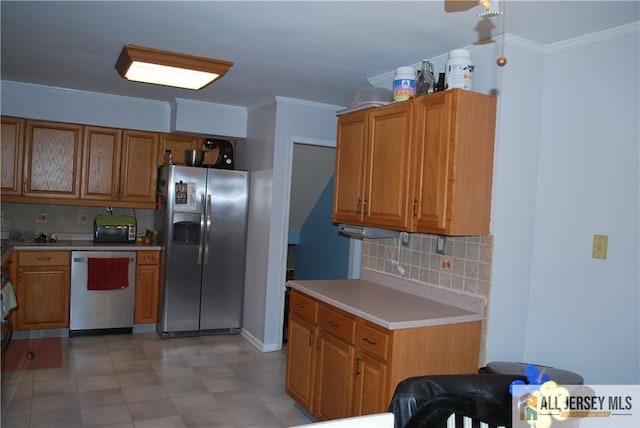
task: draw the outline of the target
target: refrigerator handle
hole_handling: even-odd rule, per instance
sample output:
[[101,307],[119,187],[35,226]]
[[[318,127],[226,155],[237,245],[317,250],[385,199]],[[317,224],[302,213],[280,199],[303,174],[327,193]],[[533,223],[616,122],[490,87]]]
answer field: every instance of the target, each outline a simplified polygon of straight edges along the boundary
[[206,195],[202,194],[201,199],[200,225],[200,241],[198,249],[198,253],[197,264],[200,265],[202,260],[203,250],[203,246],[205,238],[204,236],[205,224],[205,196]]
[[211,225],[212,210],[211,195],[207,194],[206,222],[206,232],[204,252],[204,264],[208,264],[209,241],[209,237],[210,233],[209,233]]

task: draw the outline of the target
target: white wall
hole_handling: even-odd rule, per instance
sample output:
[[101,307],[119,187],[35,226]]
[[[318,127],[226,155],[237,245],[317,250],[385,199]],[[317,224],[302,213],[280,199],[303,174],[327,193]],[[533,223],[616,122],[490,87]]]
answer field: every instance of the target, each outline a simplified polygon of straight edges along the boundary
[[[275,129],[273,134],[268,120],[260,120],[261,124],[253,124],[264,109],[268,109],[268,118],[272,118],[271,106],[249,111],[248,149],[252,150],[250,157],[258,156],[253,153],[257,144],[274,144],[271,149],[261,148],[265,155],[272,149],[273,160],[270,172],[267,168],[259,174],[260,186],[270,193],[269,202],[263,201],[263,206],[250,207],[250,234],[254,223],[265,229],[255,233],[268,234],[268,243],[263,238],[248,241],[259,242],[260,248],[255,255],[255,263],[248,259],[247,263],[248,269],[260,269],[259,274],[255,275],[251,281],[247,281],[247,290],[261,290],[255,295],[246,294],[245,303],[263,306],[256,313],[255,320],[249,320],[253,315],[245,315],[247,334],[252,334],[257,345],[266,352],[281,349],[282,343],[282,328],[288,228],[289,194],[294,141],[311,140],[335,140],[337,119],[335,112],[342,107],[277,97],[276,104]],[[262,322],[262,331],[257,330]],[[264,314],[263,318],[256,314]]]
[[[614,40],[580,47],[548,56],[545,62],[543,115],[540,156],[540,167],[535,218],[533,257],[525,359],[575,369],[591,383],[614,384],[640,383],[639,358],[640,319],[639,312],[640,279],[638,267],[639,193],[640,189],[639,160],[639,62],[640,42],[637,34]],[[608,259],[604,260],[591,258],[593,234],[609,235]]]
[[[487,346],[487,360],[524,361],[550,365],[580,373],[588,383],[619,384],[640,382],[640,345],[639,204],[639,141],[638,30],[612,39],[596,39],[545,48],[548,54],[543,57],[534,49],[507,48],[508,65],[504,70],[501,91],[492,212],[492,232],[495,236],[494,261]],[[609,234],[608,260],[591,259],[592,234]]]
[[243,335],[262,350],[264,343],[266,300],[269,269],[270,243],[272,236],[271,221],[273,209],[273,185],[276,106],[275,101],[250,110],[247,132],[247,140],[236,148],[237,164],[250,171],[250,191],[248,221],[243,326]]
[[526,338],[524,333],[528,321],[527,312],[530,290],[531,263],[533,252],[533,233],[536,198],[542,101],[543,56],[518,46],[509,45],[504,49],[509,62],[505,68],[495,66],[496,51],[491,53],[492,65],[501,75],[498,92],[498,112],[494,162],[494,174],[491,228],[494,239],[493,267],[487,341],[487,361],[519,361],[523,360]]
[[199,102],[189,102],[177,99],[172,103],[52,87],[8,81],[0,81],[2,115],[36,119],[159,132],[178,132],[216,136],[245,137],[247,122],[247,108]]

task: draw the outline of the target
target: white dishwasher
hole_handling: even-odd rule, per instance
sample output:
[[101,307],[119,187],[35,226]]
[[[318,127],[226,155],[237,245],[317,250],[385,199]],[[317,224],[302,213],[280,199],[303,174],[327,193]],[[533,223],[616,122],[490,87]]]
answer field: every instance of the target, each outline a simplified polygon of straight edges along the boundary
[[[104,334],[131,333],[133,328],[134,320],[136,251],[72,251],[71,278],[70,319],[69,336]],[[99,267],[108,271],[96,271]],[[90,265],[93,272],[89,273]]]

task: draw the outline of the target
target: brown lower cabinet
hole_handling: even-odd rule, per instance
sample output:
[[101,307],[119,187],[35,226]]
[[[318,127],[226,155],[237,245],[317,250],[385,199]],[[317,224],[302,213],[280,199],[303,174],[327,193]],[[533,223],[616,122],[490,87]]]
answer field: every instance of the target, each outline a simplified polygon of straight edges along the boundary
[[67,328],[69,323],[70,273],[70,251],[27,251],[18,253],[17,286],[17,323],[16,330]]
[[[15,330],[69,328],[70,280],[70,251],[14,251],[3,267],[3,271],[12,278],[18,303],[17,309],[11,313],[11,320]],[[140,250],[137,254],[136,288],[134,318],[134,323],[156,323],[158,318],[159,250]]]
[[159,272],[159,251],[138,251],[136,259],[136,290],[134,318],[134,323],[156,323],[158,318],[158,294]]
[[437,374],[472,373],[477,371],[479,357],[481,321],[394,330],[389,330],[315,299],[295,289],[290,294],[290,305],[286,391],[299,405],[319,420],[324,420],[386,412],[397,383],[411,376]]

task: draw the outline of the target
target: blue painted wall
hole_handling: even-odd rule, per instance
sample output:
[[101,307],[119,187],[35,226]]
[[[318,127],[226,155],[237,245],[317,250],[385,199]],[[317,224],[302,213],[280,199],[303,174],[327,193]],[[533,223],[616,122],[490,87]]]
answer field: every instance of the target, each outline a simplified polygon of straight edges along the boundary
[[349,238],[343,236],[338,233],[338,228],[332,221],[333,197],[334,178],[332,177],[323,191],[300,231],[299,243],[296,247],[295,266],[295,279],[304,280],[331,279],[346,279],[348,274]]

